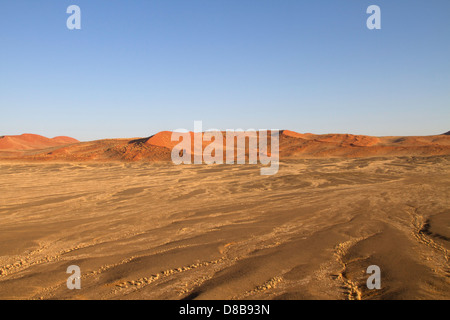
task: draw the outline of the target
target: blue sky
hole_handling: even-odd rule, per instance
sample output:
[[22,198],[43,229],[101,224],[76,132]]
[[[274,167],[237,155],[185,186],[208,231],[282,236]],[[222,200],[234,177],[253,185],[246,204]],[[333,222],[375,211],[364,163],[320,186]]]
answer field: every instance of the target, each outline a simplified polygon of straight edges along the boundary
[[[1,0],[0,8],[0,135],[28,133],[35,133],[47,136],[67,135],[82,140],[106,138],[148,136],[162,130],[193,129],[193,120],[202,120],[204,129],[265,129],[273,128],[318,133],[349,133],[375,135],[421,135],[438,134],[450,130],[450,1],[446,0],[313,0],[127,0]],[[83,29],[71,31],[66,28],[67,7],[73,3],[81,7]],[[380,6],[382,14],[382,30],[368,30],[366,8],[373,4]]]

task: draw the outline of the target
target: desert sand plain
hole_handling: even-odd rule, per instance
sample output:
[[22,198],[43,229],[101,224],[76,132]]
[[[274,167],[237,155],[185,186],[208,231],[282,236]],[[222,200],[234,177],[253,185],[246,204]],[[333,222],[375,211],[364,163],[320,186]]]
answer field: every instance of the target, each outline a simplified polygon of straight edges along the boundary
[[[174,165],[166,161],[140,161],[136,151],[166,156],[166,151],[158,149],[158,142],[146,147],[148,139],[107,141],[58,146],[48,145],[44,151],[0,151],[0,299],[450,299],[450,163],[449,136],[427,137],[428,145],[416,147],[418,138],[387,138],[383,141],[350,137],[351,142],[335,141],[337,137],[311,138],[290,133],[279,142],[282,156],[279,172],[272,176],[261,176],[259,165]],[[381,290],[368,290],[366,268],[377,264],[381,269]],[[81,268],[81,290],[69,290],[66,284],[70,264]],[[300,148],[288,142],[297,138],[302,140]],[[69,150],[83,150],[84,160]],[[314,150],[315,154],[307,153],[303,150]],[[383,149],[387,140],[392,144]]]

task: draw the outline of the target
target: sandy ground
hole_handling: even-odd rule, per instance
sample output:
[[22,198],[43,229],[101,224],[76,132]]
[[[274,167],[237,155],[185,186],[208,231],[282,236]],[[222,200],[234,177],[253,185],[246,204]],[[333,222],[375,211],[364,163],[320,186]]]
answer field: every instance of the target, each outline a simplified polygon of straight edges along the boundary
[[[261,176],[258,166],[245,165],[195,166],[179,166],[157,163],[0,163],[0,299],[450,299],[450,270],[449,265],[450,235],[450,156],[424,158],[403,157],[399,158],[284,160],[277,175]],[[81,290],[68,290],[66,268],[76,264],[82,269]],[[382,290],[368,290],[366,268],[377,264],[381,269]]]

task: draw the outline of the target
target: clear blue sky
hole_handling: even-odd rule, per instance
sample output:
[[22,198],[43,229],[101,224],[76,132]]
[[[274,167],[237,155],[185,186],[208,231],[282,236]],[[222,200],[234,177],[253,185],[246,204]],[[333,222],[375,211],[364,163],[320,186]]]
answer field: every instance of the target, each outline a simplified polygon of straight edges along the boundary
[[[350,133],[374,135],[419,135],[438,134],[450,130],[450,1],[442,0],[193,0],[0,0],[0,134],[38,133],[46,136],[69,135],[81,140],[120,137],[144,137],[160,131],[180,128],[193,129],[193,120],[203,120],[204,129],[273,128],[319,133]],[[382,13],[382,29],[371,31],[366,28],[366,8],[372,4],[380,5]],[[80,6],[82,14],[82,30],[69,31],[66,27],[67,7],[73,4]]]

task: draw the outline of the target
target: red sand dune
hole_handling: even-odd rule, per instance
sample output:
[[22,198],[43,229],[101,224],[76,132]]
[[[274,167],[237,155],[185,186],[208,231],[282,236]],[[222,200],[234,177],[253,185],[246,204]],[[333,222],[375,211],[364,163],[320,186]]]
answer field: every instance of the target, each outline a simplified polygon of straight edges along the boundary
[[52,138],[52,140],[62,144],[67,144],[78,143],[79,141],[73,138],[65,136],[60,136]]
[[310,139],[311,136],[315,136],[313,134],[309,133],[307,133],[303,134],[288,130],[283,130],[282,133],[283,134],[286,136],[290,137],[306,139]]
[[68,137],[63,136],[52,138],[48,138],[40,135],[32,134],[21,134],[23,135],[4,136],[0,137],[0,150],[30,150],[43,149],[57,146],[61,145],[65,145],[79,142],[78,140]]
[[[0,138],[0,159],[56,160],[71,161],[81,161],[92,160],[103,161],[114,160],[137,161],[141,160],[152,161],[170,161],[172,148],[177,145],[178,141],[171,141],[172,132],[164,131],[147,138],[135,139],[117,139],[101,140],[81,143],[74,139],[67,137],[58,137],[51,139],[36,135],[27,134],[19,136],[6,136]],[[283,129],[280,133],[280,159],[287,158],[365,157],[450,155],[450,135],[395,137],[374,137],[362,135],[340,134],[329,134],[317,135],[309,133],[303,134]],[[222,132],[224,139],[224,150],[226,143],[226,133]],[[203,141],[203,149],[211,143]],[[190,132],[192,139],[194,133]],[[246,155],[249,150],[247,146]]]
[[145,143],[151,145],[164,147],[168,147],[170,148],[177,144],[177,142],[172,142],[171,139],[172,132],[168,131],[162,131],[149,138],[148,139]]

